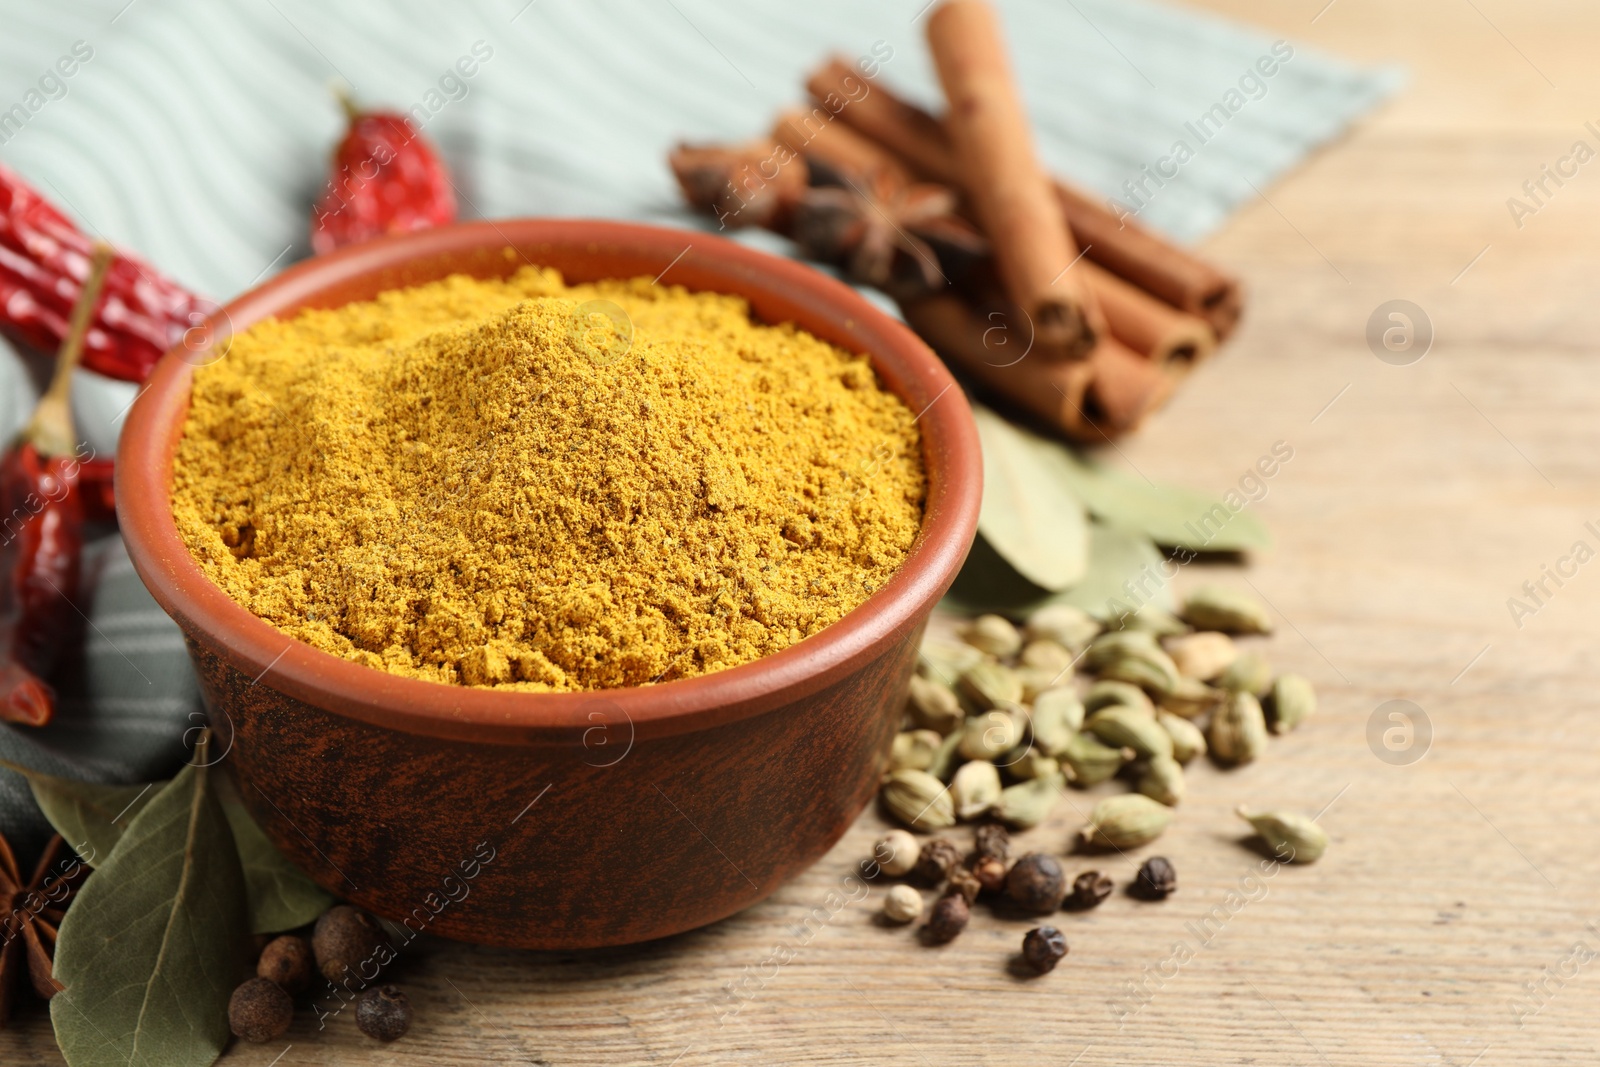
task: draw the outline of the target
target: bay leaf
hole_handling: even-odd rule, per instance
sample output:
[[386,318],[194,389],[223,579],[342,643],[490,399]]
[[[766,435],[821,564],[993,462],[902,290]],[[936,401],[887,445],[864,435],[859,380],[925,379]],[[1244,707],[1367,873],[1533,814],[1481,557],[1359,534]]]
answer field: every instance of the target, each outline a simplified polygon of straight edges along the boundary
[[1107,622],[1126,612],[1148,605],[1170,612],[1175,610],[1175,600],[1168,575],[1178,565],[1167,560],[1149,537],[1142,533],[1103,523],[1090,523],[1090,566],[1083,580],[1067,591],[1051,597],[1050,601],[1076,606],[1102,622]]
[[165,784],[115,785],[82,782],[46,774],[4,760],[3,765],[21,774],[28,782],[35,800],[49,822],[85,864],[94,867],[108,858],[128,825]]
[[224,795],[222,805],[231,830],[244,876],[251,932],[259,934],[287,931],[311,923],[336,903],[336,898],[320,887],[281,853],[238,799]]
[[1084,506],[1063,473],[1064,467],[1054,459],[1055,447],[1049,442],[1001,417],[988,408],[973,406],[982,447],[984,484],[978,528],[991,545],[1026,579],[1049,592],[1063,590],[1082,578],[1088,559],[1087,521]]
[[990,612],[1016,617],[1024,617],[1029,607],[1049,598],[1052,594],[1021,575],[995,548],[981,532],[975,539],[966,560],[941,604],[964,618]]
[[[231,992],[250,969],[244,880],[228,823],[214,792],[211,767],[190,765],[150,799],[81,890],[61,925],[55,952],[54,975],[66,988],[49,1002],[56,1038],[69,1067],[207,1067],[221,1054],[229,1039],[227,1008]],[[197,762],[203,764],[206,741],[202,740]]]
[[[942,608],[967,617],[990,611],[1019,619],[1046,605],[1063,603],[1078,607],[1103,623],[1110,623],[1128,612],[1149,606],[1170,613],[1177,607],[1168,575],[1178,564],[1167,559],[1151,540],[1142,534],[1093,521],[1089,525],[1089,564],[1083,579],[1068,590],[1052,593],[1026,580],[979,534],[964,565],[941,603]],[[1126,585],[1131,582],[1133,596]]]
[[1204,493],[1180,487],[1148,482],[1140,477],[1129,475],[1053,442],[1043,442],[1054,446],[1051,462],[1058,465],[1058,477],[1069,486],[1091,515],[1107,523],[1144,534],[1159,545],[1196,551],[1242,551],[1268,547],[1271,539],[1261,518],[1243,506],[1235,508]]

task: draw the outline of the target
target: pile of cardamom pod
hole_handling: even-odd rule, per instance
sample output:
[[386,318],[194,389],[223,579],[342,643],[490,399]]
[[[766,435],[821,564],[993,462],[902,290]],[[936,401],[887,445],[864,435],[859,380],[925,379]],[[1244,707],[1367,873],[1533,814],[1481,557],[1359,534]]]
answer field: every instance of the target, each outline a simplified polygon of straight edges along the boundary
[[[1259,652],[1239,649],[1233,635],[1270,634],[1271,618],[1259,601],[1229,589],[1206,585],[1188,595],[1179,617],[1147,606],[1110,631],[1077,607],[1050,604],[1029,615],[1020,629],[1001,615],[983,615],[965,625],[960,640],[926,640],[910,690],[904,730],[896,737],[880,795],[887,812],[910,829],[932,833],[965,821],[996,820],[1014,829],[1031,829],[1049,816],[1069,785],[1088,787],[1125,774],[1135,790],[1097,803],[1083,834],[1088,844],[1126,850],[1159,837],[1185,792],[1184,764],[1207,754],[1225,767],[1247,763],[1264,754],[1269,734],[1293,730],[1315,712],[1316,696],[1309,679],[1291,672],[1276,676]],[[1245,815],[1270,842],[1272,836],[1253,816]],[[1300,863],[1316,859],[1301,849]]]

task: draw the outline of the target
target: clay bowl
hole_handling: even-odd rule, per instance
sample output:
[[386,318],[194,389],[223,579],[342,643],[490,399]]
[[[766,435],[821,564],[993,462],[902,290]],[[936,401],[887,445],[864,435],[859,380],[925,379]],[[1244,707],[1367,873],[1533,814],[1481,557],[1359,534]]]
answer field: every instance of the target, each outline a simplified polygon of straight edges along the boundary
[[221,347],[167,353],[127,419],[118,454],[118,511],[129,554],[155,599],[182,626],[218,738],[247,805],[280,849],[326,888],[412,930],[483,944],[569,949],[639,942],[705,925],[757,902],[824,854],[871,799],[899,718],[924,623],[969,551],[979,506],[982,461],[970,409],[946,369],[916,336],[843,285],[808,267],[704,234],[613,222],[528,220],[464,224],[360,245],[300,264],[227,305],[225,320],[236,330],[305,308],[329,308],[461,272],[483,277],[508,275],[525,261],[557,267],[571,281],[662,274],[664,282],[743,295],[764,322],[790,321],[844,348],[868,353],[885,383],[921,415],[929,489],[924,525],[908,560],[892,580],[837,624],[773,656],[719,673],[642,688],[559,694],[496,692],[403,678],[355,664],[292,640],[236,604],[202,574],[179,539],[169,508],[172,457],[185,418],[195,364],[221,357]]

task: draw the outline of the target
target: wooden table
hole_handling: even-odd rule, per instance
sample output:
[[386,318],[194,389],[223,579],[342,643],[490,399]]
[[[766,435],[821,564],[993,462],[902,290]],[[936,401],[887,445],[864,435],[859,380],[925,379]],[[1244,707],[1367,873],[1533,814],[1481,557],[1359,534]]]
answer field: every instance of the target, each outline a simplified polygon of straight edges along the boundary
[[[1414,81],[1399,100],[1245,209],[1208,250],[1245,275],[1254,299],[1240,335],[1123,454],[1145,474],[1224,492],[1280,439],[1295,450],[1259,506],[1278,538],[1244,573],[1282,617],[1271,658],[1316,679],[1324,698],[1319,716],[1242,772],[1196,768],[1177,821],[1159,846],[1180,871],[1181,891],[1161,905],[1117,895],[1089,916],[1062,915],[1072,954],[1054,975],[1026,981],[1007,971],[1026,926],[979,911],[965,936],[938,950],[874,921],[883,887],[830,913],[827,903],[884,825],[872,811],[812,870],[741,916],[659,944],[594,954],[536,954],[437,944],[411,955],[398,974],[418,1010],[413,1035],[381,1049],[360,1036],[347,1012],[321,1033],[307,1016],[278,1044],[233,1048],[227,1064],[758,1063],[997,1064],[1587,1064],[1597,1062],[1600,908],[1585,880],[1600,873],[1593,837],[1600,805],[1591,630],[1600,594],[1600,562],[1585,566],[1516,626],[1506,602],[1581,539],[1600,549],[1584,522],[1600,519],[1600,387],[1588,348],[1600,330],[1592,236],[1600,222],[1600,162],[1588,164],[1518,229],[1505,202],[1581,137],[1600,147],[1582,122],[1600,116],[1593,4],[1475,0],[1213,0],[1206,5],[1362,61],[1404,60]],[[1240,802],[1320,809],[1334,842],[1323,862],[1262,877],[1230,810]],[[1374,308],[1399,297],[1424,307],[1438,335],[1428,355],[1410,367],[1380,363],[1363,337]],[[1379,704],[1414,700],[1432,722],[1431,748],[1409,765],[1383,762],[1367,740]],[[58,1064],[46,1017],[36,1009],[0,1038],[0,1063]],[[1027,840],[1058,852],[1082,818],[1066,807]],[[1134,866],[1117,859],[1107,869],[1125,883]]]

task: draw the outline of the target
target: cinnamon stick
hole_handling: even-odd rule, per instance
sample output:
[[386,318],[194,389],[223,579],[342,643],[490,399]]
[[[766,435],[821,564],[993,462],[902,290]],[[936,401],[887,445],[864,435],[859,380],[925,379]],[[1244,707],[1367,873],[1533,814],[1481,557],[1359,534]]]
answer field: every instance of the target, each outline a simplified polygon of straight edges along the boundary
[[813,183],[857,187],[859,191],[871,190],[880,197],[885,189],[898,189],[910,185],[913,180],[910,170],[898,157],[819,106],[807,111],[796,107],[780,112],[771,137],[805,160]]
[[669,154],[669,164],[688,202],[694,207],[712,212],[725,227],[761,226],[786,234],[791,223],[794,204],[809,185],[806,163],[788,147],[770,139],[753,141],[733,146],[680,144]]
[[1185,373],[1214,352],[1217,341],[1210,325],[1204,320],[1175,308],[1100,266],[1085,260],[1073,269],[1084,272],[1084,279],[1104,313],[1111,336],[1132,350],[1177,374]]
[[1225,340],[1236,327],[1243,311],[1243,293],[1238,281],[1204,260],[1150,231],[1130,217],[1120,217],[1094,197],[1058,179],[1053,186],[1069,224],[1088,250],[1086,257],[1171,305],[1207,321],[1219,340]]
[[1045,426],[1075,441],[1101,444],[1133,430],[1167,398],[1170,381],[1157,365],[1108,337],[1101,340],[1088,359],[1079,361],[1046,361],[1024,353],[1015,340],[997,335],[991,324],[963,298],[945,293],[900,302],[907,323],[950,365],[979,386],[1033,416]]
[[[1173,374],[1182,377],[1215,351],[1216,338],[1208,322],[1177,309],[1086,259],[1072,267],[1094,297],[1106,319],[1107,335]],[[948,277],[959,292],[973,300],[981,309],[994,303],[997,281],[987,240],[974,232],[963,244],[929,237],[930,247],[934,248]]]
[[836,56],[830,58],[806,80],[806,89],[816,101],[841,100],[848,101],[837,114],[839,118],[904,161],[923,179],[958,188],[962,188],[964,179],[943,124],[927,111],[901,99],[875,82],[861,95],[855,69],[848,61]]
[[[1236,280],[1192,253],[1154,234],[1131,218],[1120,218],[1094,196],[1058,179],[1052,185],[1067,222],[1089,259],[1181,310],[1206,320],[1220,340],[1233,331],[1242,312],[1242,292]],[[840,80],[853,74],[852,68],[834,58],[807,79],[807,90],[820,101],[833,92],[836,99],[850,99],[838,117],[894,153],[922,178],[963,187],[964,180],[946,128],[937,118],[875,83],[866,95],[844,93]]]
[[1104,319],[1081,278],[1067,271],[1080,255],[1051,186],[1035,155],[1030,126],[1010,70],[998,18],[987,0],[946,0],[929,16],[927,34],[933,59],[949,103],[948,130],[950,142],[961,168],[962,184],[981,227],[992,243],[998,272],[1008,296],[1034,322],[1039,356],[1050,358],[1085,359],[1104,330]]

